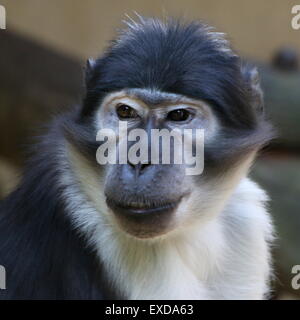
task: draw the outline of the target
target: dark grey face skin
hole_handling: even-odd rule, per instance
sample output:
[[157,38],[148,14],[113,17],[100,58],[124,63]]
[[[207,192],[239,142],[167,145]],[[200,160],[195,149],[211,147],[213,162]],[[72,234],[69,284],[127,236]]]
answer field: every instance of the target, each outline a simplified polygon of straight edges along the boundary
[[139,165],[134,166],[129,164],[121,165],[114,165],[107,177],[105,187],[105,195],[107,200],[107,204],[112,210],[125,229],[130,230],[140,236],[149,236],[151,232],[155,234],[165,232],[172,224],[172,216],[181,201],[183,197],[187,197],[190,192],[188,186],[181,183],[184,181],[185,175],[184,169],[179,165],[148,165],[143,168]]
[[[130,163],[124,164],[109,164],[101,167],[104,186],[105,206],[114,221],[126,232],[138,238],[150,238],[160,236],[177,228],[179,224],[192,223],[192,219],[196,219],[196,215],[202,215],[210,206],[212,187],[217,181],[209,175],[209,170],[198,176],[190,176],[186,174],[186,164],[172,164],[173,149],[171,143],[171,164],[135,164]],[[220,130],[219,122],[208,104],[203,101],[192,99],[176,94],[163,93],[155,90],[137,89],[131,89],[113,93],[106,96],[101,104],[94,120],[98,129],[105,128],[113,129],[117,134],[119,121],[127,121],[128,131],[139,128],[145,130],[150,138],[151,129],[166,129],[170,131],[174,129],[204,129],[205,135],[205,142],[208,146],[216,144],[216,138]],[[120,118],[117,111],[120,105],[126,105],[137,113],[134,117],[127,119]],[[187,113],[183,119],[171,118],[174,110],[185,110]],[[205,209],[197,213],[196,208],[201,209],[201,205]],[[149,152],[152,146],[149,138]],[[118,136],[118,144],[123,138]],[[221,193],[222,183],[219,183]],[[129,142],[128,148],[132,147]]]

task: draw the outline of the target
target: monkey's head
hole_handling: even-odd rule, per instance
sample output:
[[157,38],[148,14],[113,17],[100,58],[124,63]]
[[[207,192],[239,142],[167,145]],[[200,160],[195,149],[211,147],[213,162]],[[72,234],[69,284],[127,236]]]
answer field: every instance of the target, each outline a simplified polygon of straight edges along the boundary
[[[102,57],[88,63],[86,78],[86,93],[82,107],[67,130],[69,157],[72,168],[86,198],[97,211],[106,224],[137,238],[157,238],[174,234],[212,221],[221,211],[237,184],[246,174],[256,153],[270,137],[270,126],[264,121],[262,94],[259,86],[257,71],[251,67],[243,65],[239,57],[233,52],[224,36],[205,25],[196,22],[187,24],[171,21],[164,23],[158,20],[140,18],[140,22],[130,22],[127,29],[113,42]],[[179,164],[171,160],[169,164],[155,163],[151,160],[136,162],[99,164],[96,160],[96,154],[101,142],[96,141],[97,132],[102,129],[108,129],[116,132],[115,142],[117,147],[124,143],[124,138],[119,129],[119,122],[126,123],[128,133],[135,129],[143,129],[149,136],[152,129],[182,130],[187,129],[204,129],[204,171],[200,174],[188,175],[186,170],[189,165],[183,163]],[[147,150],[153,150],[152,141],[148,140]],[[127,141],[127,151],[133,145],[134,141]],[[172,146],[169,152],[174,155],[178,150]],[[160,160],[164,148],[159,148]],[[192,134],[190,138],[193,143],[196,135]],[[194,155],[195,146],[191,149]],[[88,216],[83,218],[88,221]]]

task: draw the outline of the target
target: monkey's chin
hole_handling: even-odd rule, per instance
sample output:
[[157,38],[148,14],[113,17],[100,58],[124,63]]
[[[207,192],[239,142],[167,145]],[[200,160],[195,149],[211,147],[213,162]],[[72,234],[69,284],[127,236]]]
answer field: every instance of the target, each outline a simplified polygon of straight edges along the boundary
[[144,206],[136,204],[133,206],[117,203],[107,198],[107,205],[111,210],[119,227],[128,234],[139,239],[151,239],[165,236],[169,232],[175,228],[175,212],[180,201],[178,201],[157,206]]

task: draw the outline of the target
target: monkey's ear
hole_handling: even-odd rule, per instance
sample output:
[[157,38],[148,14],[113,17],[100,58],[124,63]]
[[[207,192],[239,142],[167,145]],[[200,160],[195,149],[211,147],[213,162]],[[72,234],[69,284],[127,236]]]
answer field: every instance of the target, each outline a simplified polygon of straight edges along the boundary
[[251,102],[254,109],[258,114],[263,114],[264,112],[264,101],[263,92],[261,88],[259,74],[257,68],[248,64],[242,67],[242,74],[245,81],[249,90]]
[[86,85],[87,85],[92,76],[94,68],[96,64],[96,61],[95,60],[90,58],[91,59],[87,59],[85,71],[85,79]]

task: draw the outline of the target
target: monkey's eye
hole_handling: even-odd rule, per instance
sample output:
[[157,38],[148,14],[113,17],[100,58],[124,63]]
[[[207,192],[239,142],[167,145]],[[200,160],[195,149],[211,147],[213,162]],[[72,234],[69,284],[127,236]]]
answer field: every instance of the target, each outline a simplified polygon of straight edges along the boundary
[[185,121],[189,119],[191,115],[190,112],[184,109],[177,109],[168,113],[167,118],[168,120],[175,121]]
[[120,104],[119,106],[118,104],[116,111],[119,118],[122,119],[137,118],[138,116],[138,114],[135,109],[134,109],[129,106],[124,104]]

